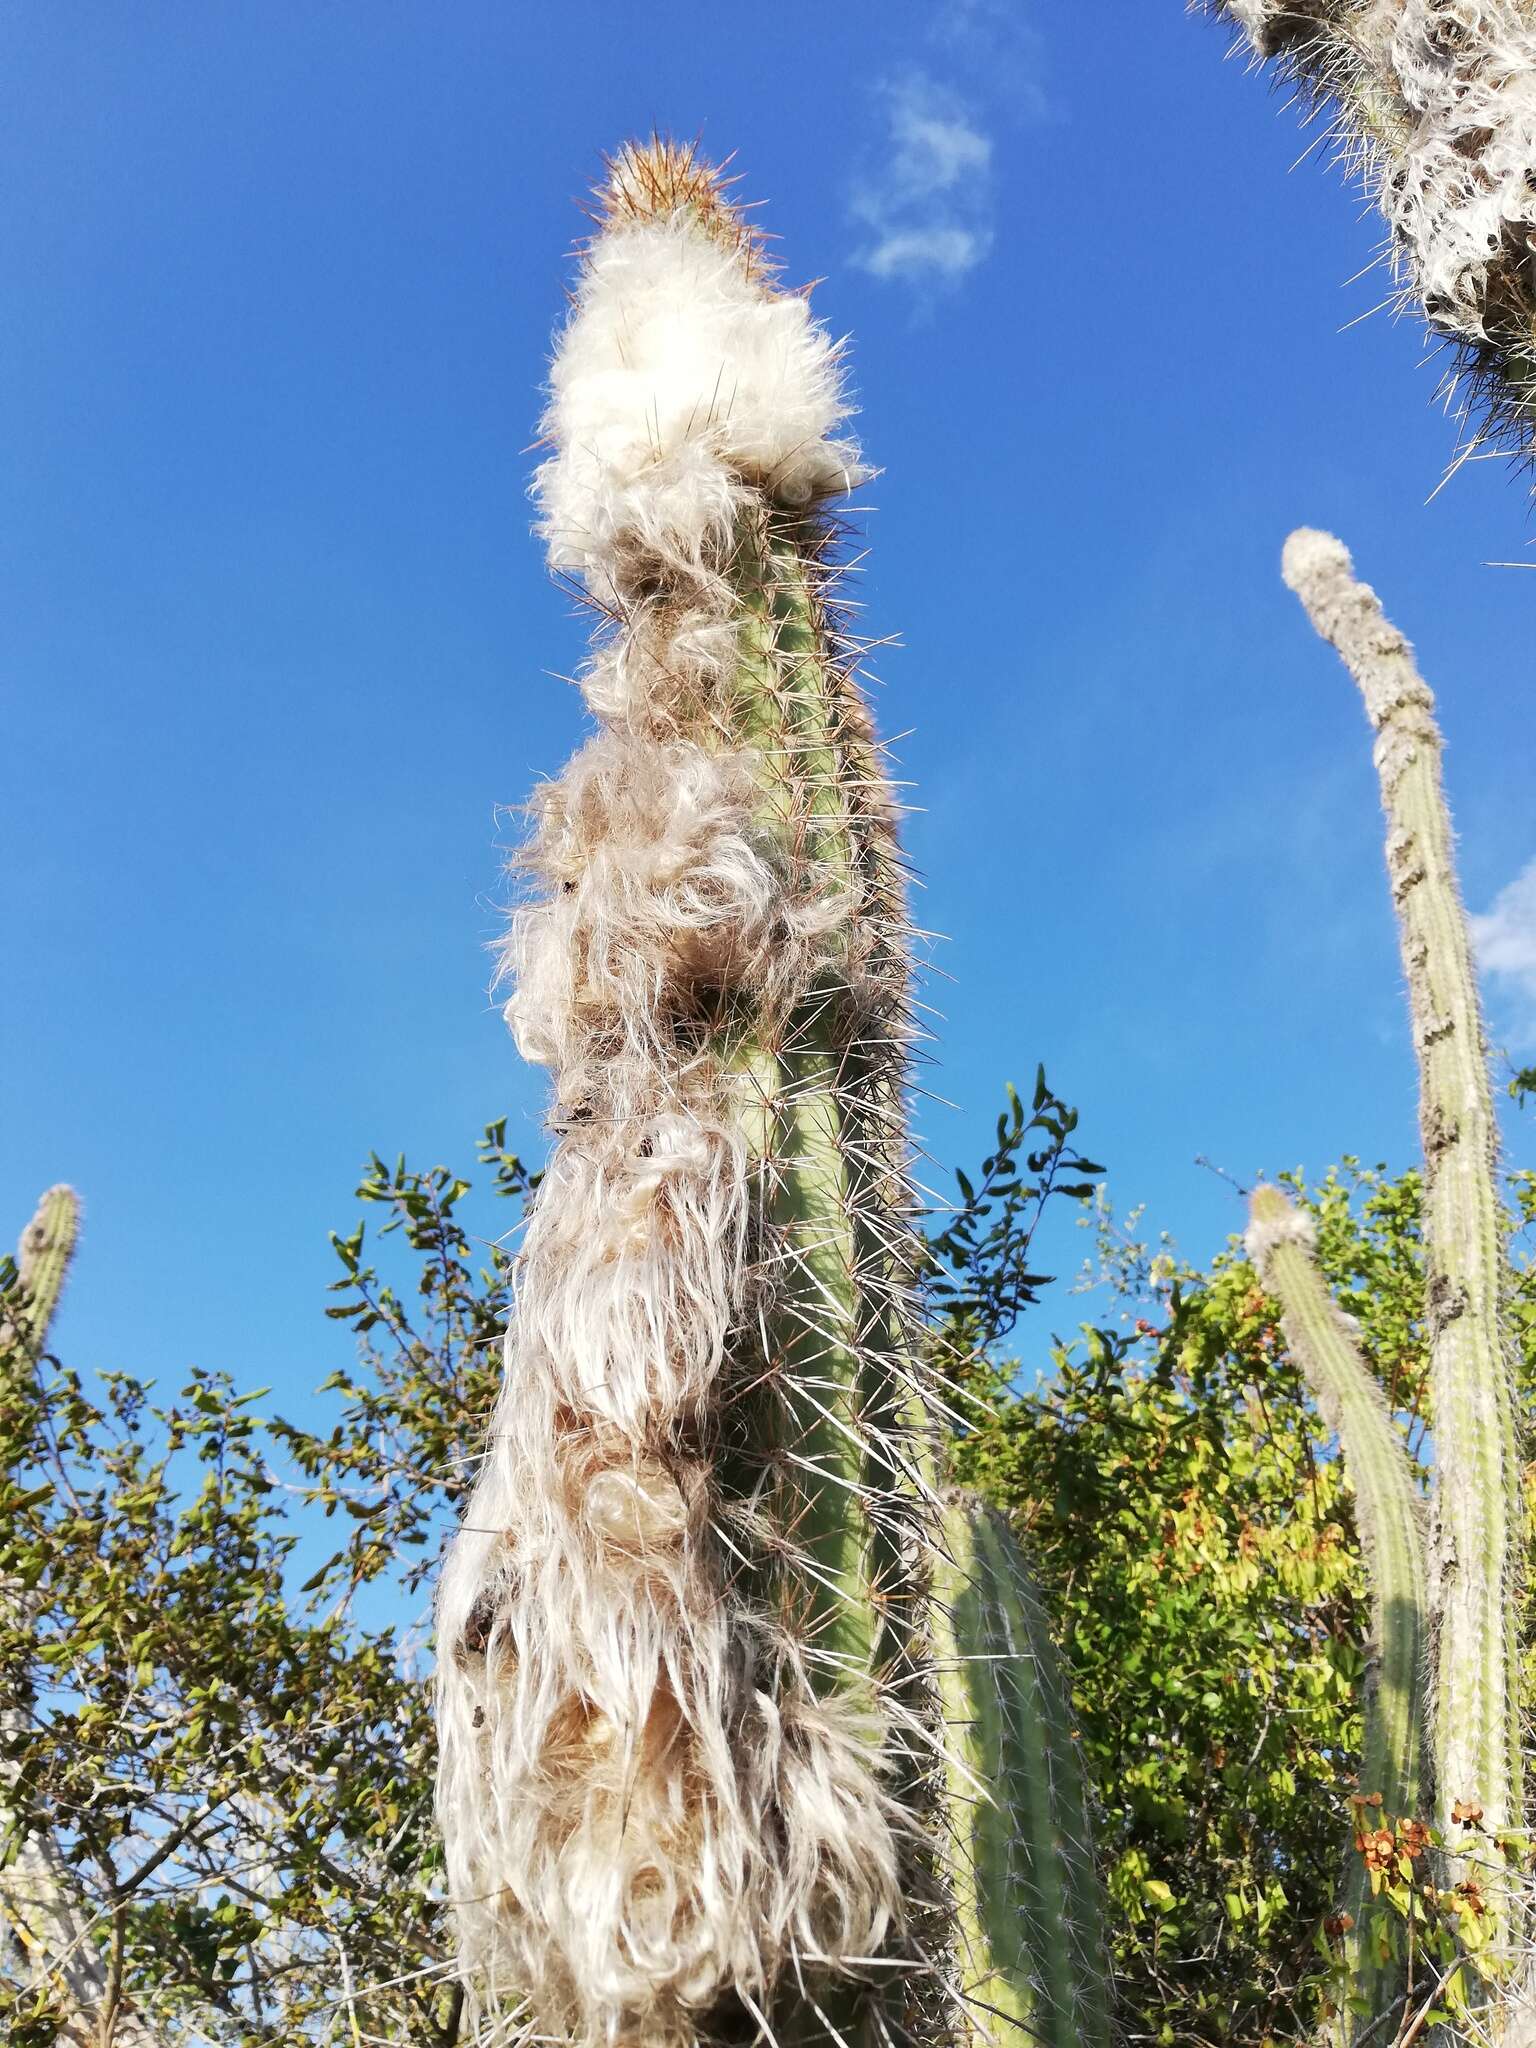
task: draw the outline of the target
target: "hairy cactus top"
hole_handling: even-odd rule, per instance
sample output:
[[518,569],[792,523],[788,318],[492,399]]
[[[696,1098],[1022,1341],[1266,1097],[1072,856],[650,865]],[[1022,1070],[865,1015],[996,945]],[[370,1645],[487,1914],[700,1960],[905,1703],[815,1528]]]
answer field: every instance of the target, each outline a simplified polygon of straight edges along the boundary
[[599,228],[584,251],[571,314],[553,366],[543,430],[554,451],[537,473],[535,494],[552,567],[574,573],[599,597],[610,597],[638,553],[642,578],[664,563],[695,569],[727,547],[747,498],[758,491],[771,505],[799,509],[842,493],[862,474],[853,444],[836,436],[846,415],[840,347],[812,316],[805,296],[776,290],[758,238],[727,200],[721,179],[686,151],[660,145],[621,151],[602,192]]

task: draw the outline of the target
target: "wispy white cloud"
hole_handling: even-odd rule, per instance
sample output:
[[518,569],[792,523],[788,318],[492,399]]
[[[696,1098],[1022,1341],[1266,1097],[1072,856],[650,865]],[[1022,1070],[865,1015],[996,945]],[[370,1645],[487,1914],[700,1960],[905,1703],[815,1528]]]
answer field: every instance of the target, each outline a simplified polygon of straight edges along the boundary
[[854,259],[869,275],[926,290],[956,284],[986,258],[995,242],[996,203],[993,131],[1012,122],[1045,118],[1047,109],[1041,86],[1041,45],[1023,0],[935,0],[925,34],[930,61],[873,87],[882,126],[879,141],[866,150],[850,192],[850,212],[863,234]]
[[932,225],[920,228],[888,229],[881,239],[859,257],[862,266],[877,278],[920,277],[954,279],[962,276],[983,259],[990,245],[990,233],[953,226]]
[[1480,970],[1519,1007],[1510,1033],[1524,1047],[1536,1043],[1536,858],[1496,896],[1490,911],[1470,919]]
[[942,0],[930,23],[930,40],[955,67],[969,72],[990,97],[1007,101],[1011,112],[1037,118],[1048,112],[1041,80],[1043,43],[1039,32],[1032,24],[1019,0]]
[[992,141],[957,93],[920,71],[883,87],[887,126],[877,162],[872,161],[854,186],[850,211],[867,233],[855,260],[876,278],[929,282],[955,282],[985,258],[993,241]]

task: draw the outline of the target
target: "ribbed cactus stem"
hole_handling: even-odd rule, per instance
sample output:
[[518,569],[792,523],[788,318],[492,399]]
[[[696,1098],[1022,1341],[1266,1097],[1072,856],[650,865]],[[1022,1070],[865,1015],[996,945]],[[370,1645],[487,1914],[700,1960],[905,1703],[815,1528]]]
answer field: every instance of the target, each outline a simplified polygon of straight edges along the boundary
[[837,612],[826,507],[860,471],[845,441],[838,352],[800,297],[781,293],[718,178],[689,153],[659,143],[617,158],[554,363],[537,499],[553,565],[585,582],[605,622],[582,685],[603,729],[540,794],[526,865],[535,886],[508,939],[509,1017],[523,1050],[555,1070],[557,1143],[531,1222],[491,1446],[440,1587],[439,1802],[467,1976],[482,2006],[527,1997],[536,2026],[568,2038],[668,2048],[765,2022],[782,2041],[936,2027],[948,1974],[933,1836],[938,1718],[923,1618],[925,1531],[938,1511],[920,1477],[923,1378],[905,1301],[914,1258],[902,1115],[910,964],[891,796]]
[[960,1928],[959,1963],[971,2039],[981,2044],[1025,2040],[1049,2048],[1107,2048],[1112,2032],[1100,1889],[1092,1849],[1090,1815],[1068,1691],[1027,1561],[1003,1516],[980,1502],[956,1493],[946,1505],[934,1582],[935,1632],[949,1753],[948,1792],[954,1887]]
[[[1348,551],[1330,535],[1301,529],[1285,544],[1284,573],[1319,633],[1336,647],[1360,687],[1376,737],[1375,754],[1387,824],[1386,855],[1410,1000],[1423,1146],[1427,1324],[1436,1481],[1428,1555],[1431,1640],[1430,1720],[1438,1823],[1457,1852],[1452,1862],[1459,1880],[1497,1887],[1501,1859],[1486,1848],[1488,1835],[1523,1826],[1516,1639],[1521,1595],[1521,1506],[1515,1351],[1507,1301],[1506,1226],[1496,1184],[1498,1141],[1468,924],[1460,899],[1432,698],[1403,636],[1386,620],[1374,591],[1354,578]],[[1468,1808],[1480,1809],[1483,1833],[1469,1835],[1459,1821]]]
[[1209,0],[1211,11],[1238,24],[1256,55],[1277,58],[1286,73],[1333,110],[1339,139],[1390,225],[1404,296],[1415,299],[1432,328],[1457,346],[1496,431],[1518,448],[1529,447],[1536,420],[1536,285],[1530,253],[1536,245],[1536,17],[1526,0]]
[[[1359,1788],[1362,1802],[1378,1801],[1383,1819],[1420,1821],[1428,1808],[1424,1778],[1423,1706],[1428,1617],[1421,1503],[1405,1448],[1378,1383],[1360,1355],[1351,1325],[1338,1309],[1317,1264],[1313,1222],[1276,1186],[1259,1186],[1251,1197],[1247,1250],[1265,1286],[1280,1304],[1282,1333],[1327,1423],[1337,1433],[1351,1486],[1370,1588],[1372,1640],[1365,1697],[1365,1728]],[[1405,1973],[1395,1961],[1382,1962],[1379,1943],[1365,1924],[1372,1896],[1363,1859],[1354,1849],[1348,1856],[1345,1904],[1354,1928],[1345,1936],[1350,1988],[1360,2007],[1339,2017],[1339,2040],[1349,2043],[1393,2008],[1405,1992]]]
[[845,932],[781,1026],[754,1017],[737,1054],[748,1089],[743,1126],[761,1181],[761,1214],[780,1235],[780,1290],[772,1311],[780,1373],[773,1402],[756,1402],[746,1456],[760,1462],[766,1443],[788,1464],[779,1519],[797,1529],[823,1682],[844,1683],[903,1650],[880,1621],[902,1586],[903,1531],[919,1494],[909,1422],[916,1419],[913,1354],[901,1286],[901,1214],[908,1201],[902,1170],[900,1098],[892,1084],[904,1052],[901,1020],[909,975],[887,787],[873,760],[867,713],[832,647],[818,529],[791,515],[740,523],[730,576],[743,607],[738,664],[730,702],[731,738],[758,750],[758,821],[795,863],[814,862],[827,901],[863,905],[862,931]]

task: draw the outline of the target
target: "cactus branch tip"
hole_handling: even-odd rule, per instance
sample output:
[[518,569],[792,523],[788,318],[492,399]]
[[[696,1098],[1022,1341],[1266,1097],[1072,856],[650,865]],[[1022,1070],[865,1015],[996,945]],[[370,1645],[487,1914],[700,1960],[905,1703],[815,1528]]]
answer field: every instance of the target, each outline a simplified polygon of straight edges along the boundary
[[40,1252],[45,1245],[67,1234],[71,1241],[77,1233],[81,1206],[78,1192],[69,1183],[58,1183],[47,1189],[39,1199],[37,1208],[21,1239],[22,1264],[26,1263],[29,1254]]
[[701,155],[696,144],[653,133],[647,140],[629,140],[603,159],[605,176],[593,191],[593,214],[599,233],[613,228],[683,220],[696,231],[739,256],[748,274],[760,283],[768,283],[773,271],[764,254],[762,232],[747,220],[745,211],[729,194],[737,178],[727,175],[730,158],[717,165]]
[[1329,574],[1352,575],[1352,558],[1346,546],[1333,535],[1323,530],[1303,526],[1295,529],[1287,538],[1282,551],[1282,576],[1288,588],[1301,596],[1322,577]]
[[1433,709],[1433,696],[1414,664],[1412,649],[1405,635],[1386,617],[1374,588],[1356,576],[1350,551],[1336,537],[1316,529],[1299,528],[1288,537],[1282,555],[1282,578],[1299,599],[1317,633],[1337,650],[1361,691],[1368,717],[1379,732],[1403,712],[1416,721]]
[[1262,1277],[1269,1261],[1278,1246],[1285,1243],[1300,1244],[1306,1251],[1315,1248],[1316,1234],[1311,1217],[1293,1203],[1281,1188],[1272,1184],[1261,1184],[1254,1189],[1250,1198],[1250,1223],[1243,1239],[1250,1259]]

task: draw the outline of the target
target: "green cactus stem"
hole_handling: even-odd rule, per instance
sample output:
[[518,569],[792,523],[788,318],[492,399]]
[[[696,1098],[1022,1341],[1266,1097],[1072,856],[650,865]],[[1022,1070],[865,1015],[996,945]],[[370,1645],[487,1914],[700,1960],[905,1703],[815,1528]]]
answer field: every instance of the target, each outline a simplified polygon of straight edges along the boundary
[[[1251,1197],[1247,1250],[1266,1288],[1280,1303],[1282,1332],[1329,1426],[1337,1433],[1356,1502],[1356,1515],[1370,1586],[1372,1631],[1357,1817],[1419,1821],[1427,1811],[1422,1707],[1427,1643],[1427,1600],[1421,1502],[1409,1461],[1377,1381],[1359,1353],[1350,1324],[1337,1307],[1316,1264],[1314,1226],[1278,1187],[1260,1185]],[[1344,1906],[1352,1924],[1344,1943],[1352,2009],[1340,2014],[1337,2037],[1345,2048],[1401,2005],[1408,1983],[1394,1944],[1380,1939],[1387,1928],[1367,1924],[1377,1914],[1358,1843],[1347,1857]]]
[[1522,1579],[1520,1461],[1514,1341],[1508,1318],[1506,1224],[1497,1189],[1498,1140],[1468,923],[1460,899],[1432,698],[1403,636],[1386,620],[1374,591],[1354,578],[1348,551],[1330,535],[1301,529],[1285,544],[1284,573],[1320,635],[1337,649],[1361,690],[1376,737],[1375,756],[1387,826],[1386,856],[1410,1001],[1423,1149],[1426,1309],[1436,1473],[1427,1564],[1431,1653],[1428,1715],[1433,1754],[1436,1820],[1450,1852],[1450,1876],[1486,1894],[1495,1957],[1517,1938],[1515,1900],[1495,1841],[1524,1825],[1516,1645]]
[[1005,1518],[985,1504],[956,1492],[944,1508],[941,1560],[934,1575],[935,1627],[949,1756],[947,1784],[962,1988],[977,2043],[1026,2039],[1048,2048],[1106,2048],[1112,2038],[1110,1994],[1087,1796],[1068,1691],[1028,1564]]
[[752,1012],[718,1032],[721,1061],[741,1079],[741,1119],[759,1180],[759,1211],[777,1240],[781,1281],[769,1320],[775,1398],[755,1400],[728,1487],[762,1496],[759,1474],[774,1465],[782,1492],[774,1513],[781,1527],[796,1529],[809,1622],[817,1634],[819,1683],[857,1685],[911,1648],[892,1638],[890,1617],[910,1612],[911,1585],[900,1558],[919,1492],[915,1451],[903,1432],[919,1390],[911,1323],[902,1296],[904,1187],[899,1083],[909,967],[890,798],[856,683],[833,648],[832,576],[823,559],[824,537],[813,521],[754,511],[740,521],[730,577],[742,605],[738,661],[723,719],[730,744],[751,748],[758,768],[757,822],[794,886],[860,906],[861,998],[851,990],[846,934],[786,1018]]

